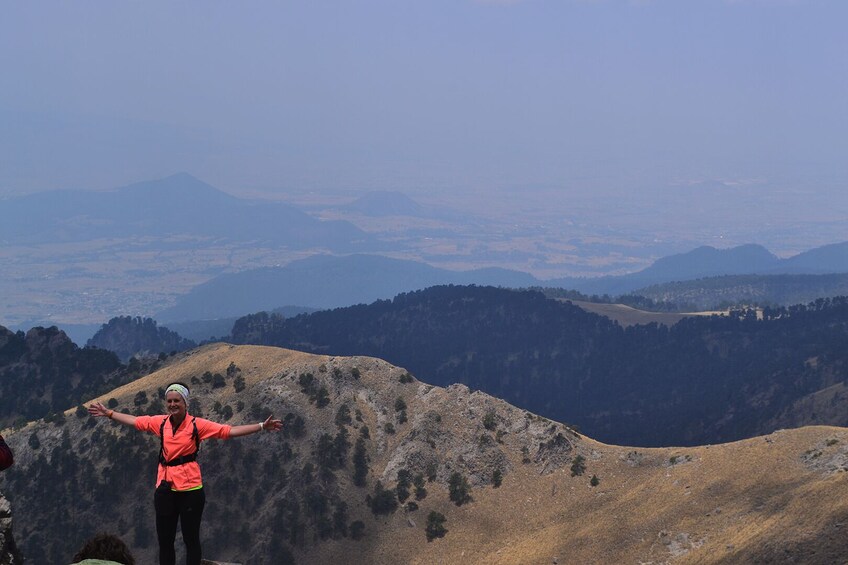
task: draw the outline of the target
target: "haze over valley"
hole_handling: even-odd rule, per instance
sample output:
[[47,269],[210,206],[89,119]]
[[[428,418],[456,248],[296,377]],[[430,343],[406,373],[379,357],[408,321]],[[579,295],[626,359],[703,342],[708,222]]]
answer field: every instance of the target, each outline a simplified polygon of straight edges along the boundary
[[[667,233],[629,226],[631,211],[614,206],[572,211],[570,216],[553,217],[561,203],[551,202],[546,219],[525,210],[496,210],[491,201],[463,209],[421,205],[399,192],[370,192],[357,199],[299,207],[287,203],[235,198],[185,173],[104,192],[68,191],[35,194],[4,200],[0,213],[1,253],[5,268],[0,275],[0,321],[10,326],[100,324],[117,315],[156,316],[177,306],[195,289],[221,276],[287,266],[314,255],[347,256],[366,253],[468,274],[431,278],[431,284],[455,281],[512,286],[558,286],[590,293],[618,295],[653,284],[732,274],[798,273],[817,274],[848,271],[848,251],[834,247],[829,256],[805,267],[790,266],[812,248],[798,249],[828,236],[827,228],[794,234],[790,247],[784,238],[774,248],[743,256],[741,239],[738,253],[710,267],[657,274],[665,254],[692,252],[698,242],[711,241],[692,226]],[[208,311],[182,315],[182,320],[227,317],[288,305],[322,308],[370,301],[426,286],[426,279],[415,280],[411,279],[380,289],[377,280],[363,281],[353,287],[362,292],[343,298],[303,296],[264,298],[229,312],[216,311],[215,299],[207,304]],[[516,272],[511,276],[473,275],[471,271],[493,268]],[[743,231],[713,243],[725,250],[734,238],[748,237]],[[730,199],[721,206],[744,209]],[[301,284],[316,286],[307,273]],[[767,232],[751,234],[769,240]],[[603,223],[614,223],[618,228],[605,228]],[[737,221],[732,214],[721,221]],[[256,293],[241,293],[242,300]],[[777,259],[785,254],[785,267]]]

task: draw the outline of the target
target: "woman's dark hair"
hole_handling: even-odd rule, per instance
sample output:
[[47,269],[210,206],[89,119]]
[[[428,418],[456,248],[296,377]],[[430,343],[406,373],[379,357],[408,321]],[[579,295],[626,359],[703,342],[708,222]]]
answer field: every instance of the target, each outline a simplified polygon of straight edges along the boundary
[[100,533],[88,540],[72,559],[73,563],[77,563],[86,559],[97,559],[114,561],[126,565],[135,565],[135,561],[129,549],[123,541],[118,537],[114,535],[105,533]]

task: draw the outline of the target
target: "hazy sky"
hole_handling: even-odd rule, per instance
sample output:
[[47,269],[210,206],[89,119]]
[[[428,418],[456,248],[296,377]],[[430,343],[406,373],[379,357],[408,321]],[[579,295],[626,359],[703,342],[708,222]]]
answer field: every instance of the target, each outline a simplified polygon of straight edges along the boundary
[[843,195],[848,173],[848,3],[843,0],[489,1],[455,0],[179,2],[97,0],[78,2],[3,2],[0,23],[0,196],[54,188],[107,188],[186,171],[229,192],[395,189],[411,192],[472,189],[479,191],[540,185],[571,190],[629,191],[705,179],[793,182]]

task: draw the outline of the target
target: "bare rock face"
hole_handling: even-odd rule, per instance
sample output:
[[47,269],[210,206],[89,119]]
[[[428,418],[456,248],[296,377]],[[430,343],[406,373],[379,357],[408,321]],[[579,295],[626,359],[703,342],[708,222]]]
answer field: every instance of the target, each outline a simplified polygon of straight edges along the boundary
[[11,506],[7,499],[0,492],[0,565],[19,565],[23,562],[15,544],[12,534],[12,519]]

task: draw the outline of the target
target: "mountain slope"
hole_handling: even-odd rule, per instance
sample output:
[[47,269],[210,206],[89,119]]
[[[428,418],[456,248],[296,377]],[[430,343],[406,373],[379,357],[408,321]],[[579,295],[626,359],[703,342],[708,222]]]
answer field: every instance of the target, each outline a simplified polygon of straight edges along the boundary
[[[236,374],[244,379],[245,389],[235,392],[233,375],[219,388],[199,378],[192,392],[208,412],[216,402],[230,406],[241,400],[246,408],[234,414],[229,423],[253,422],[265,410],[301,418],[303,434],[297,436],[295,418],[288,419],[288,436],[267,434],[205,445],[200,456],[209,493],[203,531],[205,555],[224,561],[259,563],[491,563],[776,562],[833,563],[845,554],[841,528],[848,512],[848,429],[820,427],[781,432],[732,444],[684,448],[638,449],[605,445],[573,433],[568,428],[459,385],[442,390],[405,377],[405,371],[377,359],[316,356],[281,349],[217,344],[189,352],[159,371],[109,393],[123,410],[150,408],[135,403],[141,392],[156,400],[157,388],[207,372]],[[102,529],[114,530],[130,543],[139,562],[153,562],[152,511],[148,502],[154,484],[156,441],[110,422],[77,417],[69,410],[64,426],[38,422],[8,436],[20,456],[14,468],[0,477],[0,482],[16,509],[16,538],[30,562],[58,563],[85,536]],[[434,475],[414,510],[405,508],[376,516],[365,503],[379,479],[386,489],[396,489],[399,469]],[[365,488],[354,485],[354,447],[339,463],[327,458],[325,437],[348,433],[352,444],[367,426],[371,432],[364,443],[369,463]],[[455,471],[467,479],[471,500],[459,506],[451,501],[447,482]],[[446,534],[428,542],[424,529],[431,511],[444,515]],[[325,407],[302,391],[306,373],[327,389]],[[363,535],[353,540],[351,526],[361,520]],[[495,489],[493,471],[502,470],[503,483]],[[582,457],[582,474],[571,474],[576,461]],[[398,399],[404,400],[406,421],[400,418]],[[349,406],[349,420],[338,416],[343,405]],[[24,447],[38,437],[39,448]],[[64,536],[46,535],[60,529]]]
[[823,246],[806,251],[782,261],[780,272],[791,274],[848,273],[848,242],[843,242]]

